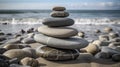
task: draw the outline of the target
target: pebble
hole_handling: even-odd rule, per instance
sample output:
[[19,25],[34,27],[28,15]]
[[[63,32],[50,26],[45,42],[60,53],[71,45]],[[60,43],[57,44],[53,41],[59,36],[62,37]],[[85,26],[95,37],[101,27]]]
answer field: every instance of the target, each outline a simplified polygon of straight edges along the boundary
[[105,59],[110,59],[110,57],[111,57],[109,53],[103,52],[99,52],[93,57],[100,59],[100,58]]
[[113,31],[114,30],[110,27],[105,27],[104,30],[104,32],[109,33]]
[[27,57],[23,58],[20,62],[22,65],[26,66],[37,67],[39,65],[38,61],[34,59],[29,57]]
[[85,38],[85,33],[83,32],[78,32],[78,36],[83,38],[84,36]]
[[24,58],[25,57],[31,57],[31,54],[30,53],[25,51],[21,49],[13,49],[9,50],[2,54],[12,59],[14,58],[18,58],[19,60]]
[[98,46],[94,44],[90,43],[87,47],[80,49],[83,50],[84,50],[88,53],[95,54],[100,50]]

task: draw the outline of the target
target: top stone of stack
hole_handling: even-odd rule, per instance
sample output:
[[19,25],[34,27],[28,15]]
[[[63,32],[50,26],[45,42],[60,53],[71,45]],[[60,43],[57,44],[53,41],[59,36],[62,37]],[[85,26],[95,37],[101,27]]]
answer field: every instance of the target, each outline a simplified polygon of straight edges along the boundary
[[67,9],[65,7],[57,6],[55,7],[51,10],[56,11],[63,11]]
[[54,11],[50,13],[51,17],[57,17],[62,18],[70,16],[69,15],[69,13],[65,11],[67,9],[64,7],[54,7],[52,10]]

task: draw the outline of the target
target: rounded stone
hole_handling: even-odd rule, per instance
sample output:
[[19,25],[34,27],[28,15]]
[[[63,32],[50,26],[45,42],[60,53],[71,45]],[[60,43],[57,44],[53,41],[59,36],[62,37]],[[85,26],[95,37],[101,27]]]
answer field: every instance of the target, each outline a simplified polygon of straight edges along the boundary
[[2,35],[6,35],[4,33],[0,31],[0,36]]
[[35,40],[32,38],[24,38],[21,42],[26,44],[35,43]]
[[116,33],[113,32],[109,33],[110,40],[111,39],[116,38],[120,36]]
[[75,37],[64,39],[55,38],[42,35],[43,34],[35,34],[34,39],[38,42],[45,45],[57,48],[68,49],[78,49],[83,48],[87,46],[89,42],[87,40],[80,38]]
[[100,50],[98,46],[94,44],[90,43],[87,47],[80,49],[83,50],[84,50],[89,53],[94,54],[98,52]]
[[116,54],[120,54],[120,52],[107,46],[105,46],[101,48],[101,52],[109,53],[111,55]]
[[91,53],[80,53],[78,59],[83,60],[91,61],[94,57]]
[[8,49],[6,50],[15,49],[20,49],[19,45],[11,44],[7,44],[2,48]]
[[45,25],[53,27],[57,27],[70,26],[74,24],[74,20],[69,18],[45,18],[47,19],[43,19],[42,23]]
[[108,41],[104,41],[96,40],[91,43],[94,44],[100,47],[103,46],[107,46],[112,42]]
[[93,32],[98,33],[102,32],[98,29],[97,29]]
[[104,32],[108,33],[113,31],[114,30],[110,27],[105,27],[104,30]]
[[109,36],[107,35],[100,35],[99,38],[100,41],[109,41]]
[[0,41],[2,41],[6,40],[6,36],[0,36]]
[[23,58],[20,62],[22,65],[26,66],[37,67],[39,65],[38,61],[34,59],[29,57],[27,57]]
[[45,46],[41,46],[37,48],[36,51],[38,56],[41,57],[42,57],[48,60],[55,60],[53,61],[58,60],[72,60],[76,59],[79,55],[79,52],[77,50],[73,49],[74,50],[70,49],[72,50],[64,49],[58,49]]
[[12,44],[21,43],[20,39],[18,38],[14,38],[16,39],[11,39],[6,42],[6,44]]
[[31,57],[31,54],[30,53],[25,51],[21,49],[13,49],[9,50],[2,54],[12,59],[14,58],[18,58],[19,60],[25,57]]
[[78,32],[78,36],[81,37],[85,37],[85,33],[83,32]]
[[52,10],[55,11],[63,11],[67,9],[65,7],[57,6],[55,8],[54,6]]
[[116,37],[118,38],[114,38],[109,41],[113,42],[120,42],[120,37]]
[[32,48],[28,47],[21,49],[31,54],[33,58],[36,58],[36,50]]
[[116,54],[112,55],[112,60],[118,62],[120,61],[120,54]]
[[69,27],[57,27],[57,28],[45,26],[42,26],[38,28],[38,32],[39,32],[45,35],[58,38],[67,38],[77,35],[78,31],[76,29]]
[[120,42],[113,42],[109,44],[109,47],[113,47],[120,46]]
[[101,59],[99,58],[105,59],[109,59],[111,56],[110,57],[109,53],[102,52],[98,52],[95,56],[95,58]]
[[62,18],[70,16],[69,15],[69,13],[64,11],[54,11],[50,13],[50,16],[53,17],[61,17]]

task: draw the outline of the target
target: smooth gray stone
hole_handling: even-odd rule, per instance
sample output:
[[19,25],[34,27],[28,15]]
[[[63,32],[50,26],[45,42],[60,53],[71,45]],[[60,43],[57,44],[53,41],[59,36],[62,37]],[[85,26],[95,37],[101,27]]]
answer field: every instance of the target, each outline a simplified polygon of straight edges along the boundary
[[63,11],[67,9],[65,7],[57,6],[55,8],[54,6],[52,10],[55,11]]
[[14,38],[16,39],[11,39],[6,42],[6,44],[12,44],[21,43],[20,39],[18,38]]
[[101,52],[109,53],[111,55],[116,54],[120,54],[120,52],[116,50],[106,46],[101,48]]
[[116,37],[118,38],[114,38],[109,41],[113,42],[120,42],[120,37]]
[[70,16],[69,15],[69,13],[64,11],[54,11],[50,13],[50,16],[53,17],[62,17],[62,18]]
[[10,59],[9,62],[11,64],[19,64],[19,62],[20,62],[18,58],[12,58],[14,59]]
[[74,20],[69,18],[45,18],[47,19],[43,19],[42,23],[45,25],[55,27],[61,27],[66,26],[70,26],[74,24]]
[[79,51],[74,49],[69,50],[67,49],[59,49],[46,46],[42,45],[44,46],[41,46],[36,49],[37,55],[38,57],[42,57],[48,60],[75,60],[79,55]]
[[21,42],[26,44],[35,43],[35,40],[32,38],[24,38]]
[[109,53],[102,52],[98,52],[95,56],[95,58],[101,59],[99,58],[105,59],[109,59],[111,57]]
[[78,31],[76,29],[69,27],[58,27],[56,28],[54,27],[42,26],[38,28],[38,32],[39,32],[45,35],[58,38],[67,38],[77,35]]
[[68,49],[78,49],[83,48],[87,46],[89,42],[86,40],[81,38],[75,37],[64,39],[55,38],[47,36],[40,34],[35,34],[34,38],[36,41],[45,45],[57,48]]

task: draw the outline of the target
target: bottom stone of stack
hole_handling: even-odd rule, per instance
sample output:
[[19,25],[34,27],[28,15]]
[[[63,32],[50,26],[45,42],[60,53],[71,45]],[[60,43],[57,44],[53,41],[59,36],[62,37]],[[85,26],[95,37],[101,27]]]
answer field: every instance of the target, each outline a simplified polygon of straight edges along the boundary
[[73,49],[67,50],[69,49],[59,49],[46,46],[42,45],[44,46],[41,46],[36,49],[37,55],[39,57],[46,58],[44,59],[55,61],[69,60],[73,60],[77,59],[78,55],[79,57],[79,53],[78,50]]

